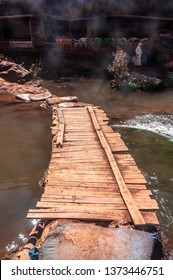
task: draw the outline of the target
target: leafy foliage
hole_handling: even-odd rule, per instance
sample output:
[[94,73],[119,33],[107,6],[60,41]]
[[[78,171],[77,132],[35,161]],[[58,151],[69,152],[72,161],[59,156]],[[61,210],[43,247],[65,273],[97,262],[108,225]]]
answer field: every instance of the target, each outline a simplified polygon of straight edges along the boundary
[[171,87],[172,89],[173,85],[173,73],[168,73],[168,74],[164,80],[163,83],[166,88],[170,88]]

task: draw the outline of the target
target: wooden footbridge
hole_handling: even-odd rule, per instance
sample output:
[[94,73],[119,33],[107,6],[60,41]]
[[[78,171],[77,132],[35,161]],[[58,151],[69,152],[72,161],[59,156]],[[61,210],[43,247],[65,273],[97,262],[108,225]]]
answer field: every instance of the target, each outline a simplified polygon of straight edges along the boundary
[[114,132],[108,124],[108,119],[104,111],[97,107],[92,106],[88,106],[68,108],[61,108],[53,105],[52,147],[52,153],[45,183],[44,191],[39,202],[37,202],[36,209],[30,209],[26,218],[51,219],[59,219],[63,218],[68,219],[93,220],[114,221],[118,224],[132,224],[137,227],[144,227],[147,225],[159,225],[155,212],[158,208],[156,201],[151,197],[152,193],[146,187],[146,180],[136,165],[135,161],[129,153],[128,149],[122,140],[119,133]]

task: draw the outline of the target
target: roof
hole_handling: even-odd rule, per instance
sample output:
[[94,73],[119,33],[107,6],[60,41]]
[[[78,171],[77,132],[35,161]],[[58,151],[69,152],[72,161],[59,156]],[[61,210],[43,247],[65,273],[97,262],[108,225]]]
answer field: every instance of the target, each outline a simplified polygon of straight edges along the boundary
[[27,18],[30,18],[34,16],[33,14],[24,14],[22,15],[10,15],[0,16],[0,19],[9,19],[7,18],[12,19]]

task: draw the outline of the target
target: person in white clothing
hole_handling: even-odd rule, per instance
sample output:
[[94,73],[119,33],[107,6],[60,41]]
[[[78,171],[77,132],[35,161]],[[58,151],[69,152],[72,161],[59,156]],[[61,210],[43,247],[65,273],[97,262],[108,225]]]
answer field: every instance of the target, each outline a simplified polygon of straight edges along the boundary
[[136,55],[134,61],[134,65],[137,66],[141,66],[141,60],[143,51],[142,50],[142,43],[138,43],[137,48],[135,50]]

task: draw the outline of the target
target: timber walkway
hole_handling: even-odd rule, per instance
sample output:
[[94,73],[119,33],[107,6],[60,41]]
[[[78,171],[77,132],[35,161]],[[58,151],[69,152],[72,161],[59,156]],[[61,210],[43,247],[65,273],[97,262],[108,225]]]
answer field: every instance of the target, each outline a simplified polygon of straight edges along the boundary
[[89,106],[68,108],[60,108],[57,106],[53,106],[52,147],[52,153],[49,165],[48,172],[45,182],[45,188],[40,200],[36,205],[36,209],[30,209],[26,218],[51,219],[69,219],[92,220],[114,221],[118,224],[131,224],[137,227],[144,227],[147,225],[159,225],[155,212],[158,208],[157,202],[151,197],[152,193],[146,187],[146,180],[136,165],[135,161],[129,153],[128,149],[122,140],[119,133],[114,132],[108,125],[108,119],[104,111],[97,107]]

